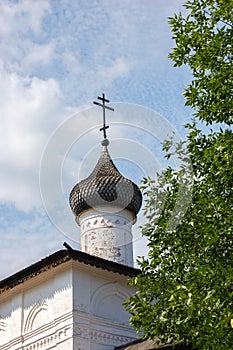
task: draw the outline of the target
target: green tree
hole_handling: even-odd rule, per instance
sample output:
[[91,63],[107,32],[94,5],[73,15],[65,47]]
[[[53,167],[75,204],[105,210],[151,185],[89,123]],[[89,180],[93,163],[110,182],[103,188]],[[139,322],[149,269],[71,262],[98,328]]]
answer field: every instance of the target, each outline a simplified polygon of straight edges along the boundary
[[[233,44],[233,0],[191,0],[184,3],[187,11],[185,16],[175,15],[169,20],[176,46],[169,55],[175,66],[188,65],[193,73],[193,80],[184,92],[186,103],[194,109],[194,115],[192,123],[186,125],[189,131],[185,148],[188,152],[192,162],[192,172],[188,171],[185,165],[178,171],[168,167],[157,180],[145,179],[142,186],[146,195],[145,213],[147,221],[141,232],[149,239],[149,251],[148,258],[140,257],[139,262],[142,273],[131,281],[137,288],[137,293],[126,301],[126,308],[131,314],[131,322],[137,330],[142,330],[145,336],[163,342],[177,342],[181,341],[185,344],[191,344],[199,350],[215,349],[228,350],[233,347],[233,237],[232,233],[233,213],[233,135],[232,131],[233,99],[233,71],[232,66]],[[187,204],[187,194],[178,197],[181,190],[181,183],[189,183],[191,176],[193,181],[192,192],[192,199],[182,220],[179,217]],[[175,151],[171,149],[171,140],[163,143],[168,159],[174,151],[184,160],[184,165],[187,158],[181,145],[176,145]],[[174,208],[178,201],[178,205],[174,216]]]

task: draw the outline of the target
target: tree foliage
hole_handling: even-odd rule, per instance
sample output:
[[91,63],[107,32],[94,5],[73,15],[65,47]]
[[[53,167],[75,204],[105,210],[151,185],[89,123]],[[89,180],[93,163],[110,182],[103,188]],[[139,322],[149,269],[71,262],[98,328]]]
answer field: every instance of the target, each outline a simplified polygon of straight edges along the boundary
[[[168,168],[155,180],[144,179],[143,188],[147,198],[145,210],[147,221],[141,232],[149,239],[149,258],[140,258],[139,263],[142,273],[131,281],[137,288],[138,292],[127,300],[126,307],[131,314],[131,321],[136,330],[142,330],[145,336],[163,342],[174,342],[181,341],[185,344],[191,344],[199,350],[215,349],[228,350],[232,348],[233,338],[233,239],[232,233],[233,213],[233,176],[232,172],[233,156],[233,135],[232,131],[233,99],[233,71],[232,66],[233,44],[233,0],[190,0],[184,4],[189,13],[184,18],[180,13],[169,20],[176,44],[170,56],[175,66],[188,65],[193,72],[193,80],[185,90],[186,104],[194,109],[194,121],[186,126],[189,131],[186,144],[192,163],[192,172],[187,165],[188,159],[181,145],[176,145],[175,151],[183,160],[183,165],[179,171]],[[186,184],[186,190],[189,186],[192,179],[192,202],[187,206],[187,193],[183,190],[183,196],[179,196],[182,184]],[[171,156],[171,141],[166,141],[163,146],[167,157]],[[183,210],[187,209],[182,221],[179,221]],[[213,128],[207,131],[207,124]],[[179,208],[174,215],[174,207]]]

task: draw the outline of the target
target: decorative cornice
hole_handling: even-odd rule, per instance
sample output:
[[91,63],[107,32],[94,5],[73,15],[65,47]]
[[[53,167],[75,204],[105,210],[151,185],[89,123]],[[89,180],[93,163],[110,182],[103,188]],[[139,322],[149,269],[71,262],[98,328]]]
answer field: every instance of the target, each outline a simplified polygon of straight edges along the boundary
[[70,260],[76,261],[98,268],[130,277],[137,276],[140,272],[140,270],[135,268],[124,265],[111,261],[85,253],[84,252],[72,249],[68,249],[66,250],[60,250],[28,267],[5,279],[0,282],[0,294],[4,293],[5,291],[9,290],[22,283],[38,275],[54,268]]
[[57,254],[64,251],[62,250],[59,251],[28,267],[5,279],[1,281],[0,282],[0,294],[4,293],[6,291],[11,289],[17,285],[18,285],[40,274],[58,266],[70,260],[70,257],[66,254]]
[[135,337],[124,336],[104,331],[97,330],[95,329],[91,329],[87,326],[79,325],[77,325],[74,330],[74,336],[77,336],[81,338],[91,340],[101,344],[113,345],[117,345],[129,342],[135,340]]
[[49,349],[52,347],[50,346],[55,346],[66,339],[72,337],[72,334],[70,334],[71,326],[67,326],[58,330],[54,333],[47,336],[41,337],[39,340],[33,341],[23,347],[24,350],[41,349]]
[[10,340],[8,343],[0,346],[0,350],[11,350],[14,346],[14,349],[32,350],[36,349],[41,350],[51,349],[51,346],[55,346],[61,342],[70,338],[72,338],[73,334],[73,319],[72,312],[70,312],[65,315],[63,315],[55,320],[44,325],[34,330],[32,330],[22,335]]

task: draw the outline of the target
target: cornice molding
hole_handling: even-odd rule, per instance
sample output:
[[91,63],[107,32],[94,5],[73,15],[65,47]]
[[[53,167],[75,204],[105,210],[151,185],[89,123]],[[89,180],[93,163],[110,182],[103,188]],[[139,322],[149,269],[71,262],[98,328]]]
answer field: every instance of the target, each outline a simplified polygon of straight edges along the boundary
[[90,327],[82,325],[76,325],[74,329],[74,335],[75,337],[79,337],[83,339],[86,339],[97,342],[97,343],[102,344],[112,345],[114,346],[130,342],[136,339],[136,337],[127,336],[119,335],[115,333],[111,332],[97,330],[95,329],[91,329]]
[[0,282],[0,294],[4,293],[32,278],[52,269],[70,260],[77,261],[84,264],[100,269],[110,271],[110,272],[131,277],[138,275],[140,272],[140,270],[135,268],[124,265],[111,261],[101,258],[70,248],[70,249],[58,251],[51,255],[32,265],[5,279]]
[[[0,346],[0,350],[11,350],[14,346],[14,349],[22,349],[22,345],[24,350],[47,349],[46,346],[50,346],[54,343],[56,346],[57,342],[63,341],[67,338],[72,338],[73,334],[72,335],[73,325],[73,313],[72,311],[68,313],[57,318],[53,321],[46,324],[34,330],[29,330],[27,326],[31,323],[31,317],[28,324],[27,319],[24,326],[24,330],[27,329],[27,332],[22,335],[15,338],[11,340],[6,344]],[[36,345],[36,347],[32,346]]]

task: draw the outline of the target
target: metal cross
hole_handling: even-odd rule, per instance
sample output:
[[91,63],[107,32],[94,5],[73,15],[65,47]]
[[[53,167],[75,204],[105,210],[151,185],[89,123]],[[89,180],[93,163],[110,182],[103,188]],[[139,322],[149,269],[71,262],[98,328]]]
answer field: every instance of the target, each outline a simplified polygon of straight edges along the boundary
[[109,103],[110,101],[106,99],[105,100],[105,95],[103,92],[102,97],[97,96],[99,97],[96,97],[104,103],[100,103],[95,101],[93,102],[94,104],[102,107],[103,109],[103,127],[99,129],[101,130],[99,131],[103,131],[103,135],[105,140],[107,136],[106,135],[106,129],[110,127],[108,126],[106,126],[105,114],[105,110],[107,109],[113,111],[114,111],[114,109],[110,107],[105,105],[105,103]]

